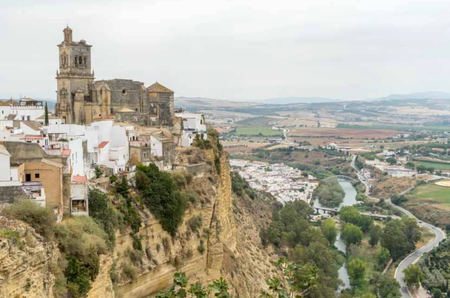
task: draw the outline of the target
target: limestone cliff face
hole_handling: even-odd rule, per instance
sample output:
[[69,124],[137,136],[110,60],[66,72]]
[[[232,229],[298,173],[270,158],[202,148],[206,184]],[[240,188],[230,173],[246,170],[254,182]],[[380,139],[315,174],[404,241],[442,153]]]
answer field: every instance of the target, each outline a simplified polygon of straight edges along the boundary
[[[270,219],[270,212],[262,209],[255,214],[250,214],[251,206],[240,206],[233,203],[229,162],[225,153],[220,160],[220,174],[214,167],[214,155],[211,149],[203,157],[210,166],[206,170],[196,175],[186,191],[196,193],[198,203],[187,210],[184,221],[177,235],[173,238],[163,230],[158,221],[148,212],[144,212],[143,226],[139,233],[144,250],[140,259],[133,262],[130,256],[132,249],[132,239],[127,235],[118,235],[114,255],[102,261],[102,273],[98,276],[88,297],[93,298],[142,298],[152,297],[158,292],[171,286],[174,273],[178,271],[185,272],[191,282],[207,283],[222,276],[227,278],[233,291],[241,297],[257,297],[265,285],[265,281],[275,270],[271,264],[268,252],[260,246],[258,221]],[[124,268],[130,269],[130,264],[136,271],[136,276],[132,280],[124,274]],[[109,274],[104,274],[114,268],[115,274],[120,278],[113,287]],[[201,226],[195,229],[189,222],[201,216]],[[237,222],[243,226],[236,226]],[[242,209],[237,213],[237,208]]]
[[0,216],[0,297],[12,297],[16,298],[37,297],[49,298],[54,297],[53,292],[54,278],[51,270],[58,260],[59,252],[53,243],[47,243],[29,226],[19,221],[7,219],[6,217]]
[[[265,288],[265,280],[277,272],[269,261],[276,257],[261,246],[259,236],[259,227],[270,220],[270,211],[267,205],[259,205],[248,198],[234,198],[231,188],[230,168],[226,154],[221,155],[219,165],[213,150],[190,149],[179,153],[179,163],[188,165],[204,163],[205,167],[199,167],[202,171],[197,171],[185,190],[190,195],[196,197],[196,201],[191,202],[176,236],[172,237],[164,231],[156,218],[146,209],[141,209],[142,225],[138,234],[143,250],[133,249],[133,240],[128,231],[118,231],[116,235],[116,244],[112,253],[102,256],[100,260],[100,271],[88,294],[88,298],[148,298],[171,286],[174,273],[178,271],[185,272],[192,283],[198,282],[205,284],[222,276],[227,279],[233,292],[243,298],[259,297],[261,289]],[[55,282],[52,267],[56,265],[60,255],[55,243],[47,243],[27,225],[18,221],[13,221],[0,216],[0,297],[12,297],[16,298],[35,297],[55,298],[53,287]]]

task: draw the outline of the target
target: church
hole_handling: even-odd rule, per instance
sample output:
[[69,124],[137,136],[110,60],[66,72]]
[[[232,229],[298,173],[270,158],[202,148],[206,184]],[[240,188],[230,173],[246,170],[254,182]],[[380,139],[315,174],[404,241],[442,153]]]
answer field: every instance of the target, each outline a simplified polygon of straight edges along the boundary
[[114,119],[120,122],[130,122],[145,126],[160,127],[172,127],[174,114],[174,92],[157,82],[149,87],[145,87],[144,83],[127,79],[116,79],[95,81],[94,73],[91,69],[92,62],[91,57],[91,51],[92,45],[87,44],[85,40],[73,41],[72,29],[67,27],[63,30],[64,40],[58,45],[59,51],[59,70],[56,75],[57,85],[57,94],[56,115],[65,120],[65,124],[86,124],[105,119]]

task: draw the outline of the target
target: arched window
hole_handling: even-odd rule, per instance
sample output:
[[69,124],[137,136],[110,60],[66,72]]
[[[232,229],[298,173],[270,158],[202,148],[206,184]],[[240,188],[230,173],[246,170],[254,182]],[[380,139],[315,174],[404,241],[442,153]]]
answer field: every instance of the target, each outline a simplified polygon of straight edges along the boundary
[[79,58],[79,63],[81,67],[83,64],[83,59],[80,55]]
[[75,65],[77,68],[78,64],[78,56],[75,56]]

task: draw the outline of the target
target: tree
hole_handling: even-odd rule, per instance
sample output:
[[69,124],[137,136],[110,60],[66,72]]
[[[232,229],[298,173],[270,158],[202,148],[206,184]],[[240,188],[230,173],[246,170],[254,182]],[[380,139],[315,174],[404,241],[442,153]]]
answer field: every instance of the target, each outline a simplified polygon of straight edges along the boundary
[[390,157],[386,159],[386,163],[387,161],[390,165],[394,165],[397,164],[397,160],[395,158],[391,157]]
[[417,172],[420,173],[424,173],[428,170],[427,169],[426,167],[422,165],[418,165],[416,168]]
[[366,266],[362,260],[357,258],[355,258],[350,261],[348,265],[348,273],[350,278],[350,282],[352,286],[360,286],[364,281],[365,274],[366,270]]
[[378,274],[376,275],[375,275],[371,282],[375,285],[375,288],[377,293],[380,298],[400,298],[401,296],[400,290],[400,286],[396,279],[392,278],[387,274],[384,275]]
[[404,279],[408,287],[415,289],[419,288],[421,283],[424,278],[424,275],[421,270],[419,266],[415,264],[413,264],[408,266],[405,270],[403,270],[404,275]]
[[343,206],[340,210],[339,215],[340,219],[348,223],[351,223],[357,225],[360,220],[361,215],[359,211],[356,207],[350,206]]
[[332,207],[337,207],[342,203],[345,193],[336,178],[332,178],[321,181],[318,187],[314,190],[313,195],[313,200],[318,199],[321,204],[325,206]]
[[400,257],[411,251],[415,247],[411,247],[411,244],[408,239],[404,232],[404,226],[400,220],[390,220],[386,225],[383,231],[381,238],[381,245],[388,249],[393,259],[396,260]]
[[328,219],[324,221],[322,227],[322,231],[325,237],[329,242],[331,246],[333,246],[337,236],[337,231],[335,223],[332,219]]
[[342,238],[346,244],[348,246],[352,244],[360,245],[363,235],[362,231],[359,227],[349,223],[350,224],[345,224],[344,228],[342,232]]
[[387,264],[391,257],[389,252],[386,248],[382,248],[381,250],[377,252],[376,257],[378,264],[382,267],[383,267]]
[[380,237],[380,235],[382,231],[381,227],[377,225],[372,225],[372,226],[369,231],[369,237],[370,235],[369,244],[373,247],[374,247],[378,244]]
[[435,168],[431,167],[427,167],[426,170],[427,171],[431,174],[433,174],[435,170]]
[[415,164],[414,163],[409,161],[409,163],[408,161],[405,165],[406,168],[413,169],[415,168]]
[[45,119],[45,126],[48,126],[49,124],[49,120],[48,109],[47,102],[45,102],[45,117],[44,115]]
[[179,226],[182,223],[185,211],[187,207],[187,197],[181,192],[174,182],[169,172],[159,171],[158,167],[154,164],[150,164],[149,166],[142,165],[138,165],[135,177],[136,181],[136,186],[146,206],[155,216],[161,224],[162,228],[173,236],[175,235]]

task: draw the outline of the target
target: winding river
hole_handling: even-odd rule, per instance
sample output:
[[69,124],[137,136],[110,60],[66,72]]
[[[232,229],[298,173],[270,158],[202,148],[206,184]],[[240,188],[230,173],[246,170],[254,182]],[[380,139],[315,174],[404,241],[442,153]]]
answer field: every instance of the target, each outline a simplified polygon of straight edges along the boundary
[[[339,210],[343,206],[350,206],[354,205],[357,201],[356,202],[356,197],[357,193],[351,182],[344,180],[339,180],[339,183],[345,192],[345,196],[343,202],[339,206]],[[342,267],[338,270],[339,277],[344,283],[339,287],[338,292],[342,291],[342,290],[350,288],[350,283],[348,274],[345,262]],[[345,254],[346,252],[346,246],[340,236],[340,231],[336,240],[335,245],[337,249]],[[314,202],[314,206],[319,207],[323,207],[316,199]]]

